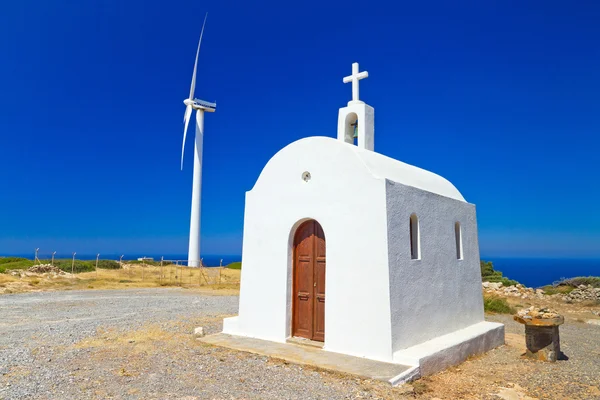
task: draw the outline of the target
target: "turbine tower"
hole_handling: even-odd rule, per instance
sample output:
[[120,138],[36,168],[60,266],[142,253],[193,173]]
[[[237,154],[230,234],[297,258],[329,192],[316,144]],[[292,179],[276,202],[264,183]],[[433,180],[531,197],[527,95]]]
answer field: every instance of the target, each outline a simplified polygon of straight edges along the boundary
[[201,209],[202,158],[203,146],[204,124],[204,112],[214,112],[216,109],[216,103],[212,103],[194,98],[194,93],[196,80],[199,52],[207,14],[206,14],[199,39],[194,67],[189,97],[183,101],[186,106],[184,117],[184,130],[181,159],[181,170],[183,167],[184,151],[188,126],[192,110],[196,110],[196,125],[192,195],[188,259],[188,266],[198,267],[200,263],[200,231]]

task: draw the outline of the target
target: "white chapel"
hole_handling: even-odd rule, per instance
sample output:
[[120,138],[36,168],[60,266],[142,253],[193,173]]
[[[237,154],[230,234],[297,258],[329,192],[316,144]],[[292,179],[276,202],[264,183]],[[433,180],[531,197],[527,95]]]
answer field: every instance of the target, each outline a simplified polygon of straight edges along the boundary
[[359,80],[369,77],[354,62],[351,75],[342,80],[352,84],[352,101],[339,110],[337,138],[316,136],[302,139],[290,144],[275,154],[265,166],[252,189],[246,193],[239,316],[224,319],[223,333],[283,343],[295,338],[323,344],[321,350],[414,367],[413,374],[424,376],[461,362],[471,355],[487,351],[504,343],[504,325],[484,321],[475,205],[467,202],[454,185],[441,176],[374,152],[374,109],[359,99]]

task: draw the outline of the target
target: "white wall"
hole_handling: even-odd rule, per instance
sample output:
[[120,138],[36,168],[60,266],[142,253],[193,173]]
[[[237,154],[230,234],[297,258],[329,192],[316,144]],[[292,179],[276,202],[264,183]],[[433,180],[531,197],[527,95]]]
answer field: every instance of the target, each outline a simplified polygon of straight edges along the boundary
[[[386,188],[387,196],[388,245],[390,269],[389,274],[393,352],[466,327],[484,320],[476,217],[474,205],[387,180]],[[421,260],[410,260],[409,219],[413,212],[419,217],[420,245]],[[456,253],[454,223],[461,222],[463,249],[463,260],[457,260]]]
[[[291,334],[291,286],[293,229],[307,218],[315,219],[322,225],[325,234],[327,260],[326,267],[325,350],[382,360],[391,361],[390,310],[388,277],[386,199],[384,179],[373,177],[357,155],[355,146],[326,137],[311,137],[292,143],[274,156],[265,167],[253,189],[246,196],[239,317],[225,323],[223,332],[282,342]],[[311,172],[310,182],[301,180],[304,171]]]

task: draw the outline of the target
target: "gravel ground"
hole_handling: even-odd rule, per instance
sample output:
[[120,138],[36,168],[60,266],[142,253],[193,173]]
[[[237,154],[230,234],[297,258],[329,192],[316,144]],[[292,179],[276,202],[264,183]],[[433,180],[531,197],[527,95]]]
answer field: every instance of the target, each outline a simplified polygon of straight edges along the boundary
[[[521,364],[528,369],[528,373],[507,378],[526,389],[529,395],[541,398],[572,399],[600,399],[600,327],[568,319],[565,324],[559,327],[561,346],[561,350],[569,360],[560,360],[555,363],[536,362],[525,359],[519,359],[515,365]],[[516,322],[508,315],[494,315],[486,318],[504,324],[507,335],[524,335],[524,326]],[[505,351],[490,352],[487,357],[501,357],[500,362],[506,362],[504,355]],[[524,337],[523,340],[523,349],[524,353]]]
[[392,389],[380,382],[371,382],[287,364],[264,357],[212,347],[194,340],[191,334],[195,326],[204,326],[208,334],[221,331],[222,317],[237,313],[238,297],[213,295],[187,290],[162,288],[94,291],[47,292],[0,296],[0,399],[238,399],[242,398],[279,399],[313,399],[380,398],[379,390],[402,397],[403,389]]
[[[195,341],[191,334],[195,326],[203,326],[208,334],[220,331],[223,317],[237,313],[238,297],[184,289],[160,288],[99,291],[65,291],[0,296],[0,399],[329,399],[372,398],[415,399],[499,399],[496,395],[503,388],[517,388],[518,392],[539,398],[560,399],[600,399],[600,327],[573,322],[561,327],[562,349],[570,359],[552,364],[521,359],[519,345],[504,346],[434,376],[422,379],[413,385],[391,388],[387,384],[298,366],[246,353],[230,351]],[[514,342],[522,342],[523,327],[503,315],[488,318],[505,323],[507,332]]]

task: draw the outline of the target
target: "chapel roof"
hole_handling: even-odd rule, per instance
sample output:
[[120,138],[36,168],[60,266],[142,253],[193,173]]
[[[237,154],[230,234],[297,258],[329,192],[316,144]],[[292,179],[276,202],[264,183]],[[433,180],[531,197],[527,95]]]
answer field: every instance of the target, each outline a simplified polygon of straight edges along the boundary
[[[269,170],[277,170],[281,168],[281,162],[286,163],[291,159],[298,158],[300,154],[312,153],[316,152],[315,157],[322,159],[328,159],[327,154],[338,154],[335,159],[339,159],[339,153],[344,153],[351,158],[354,158],[374,176],[450,198],[463,202],[467,202],[456,187],[446,179],[434,173],[405,163],[380,154],[330,137],[315,136],[301,139],[289,144],[272,157],[263,170],[261,177]],[[300,159],[305,160],[300,155]]]
[[446,179],[434,173],[369,150],[362,149],[356,146],[341,142],[339,143],[345,145],[356,153],[373,175],[433,193],[461,201],[466,202],[463,196],[453,184]]

